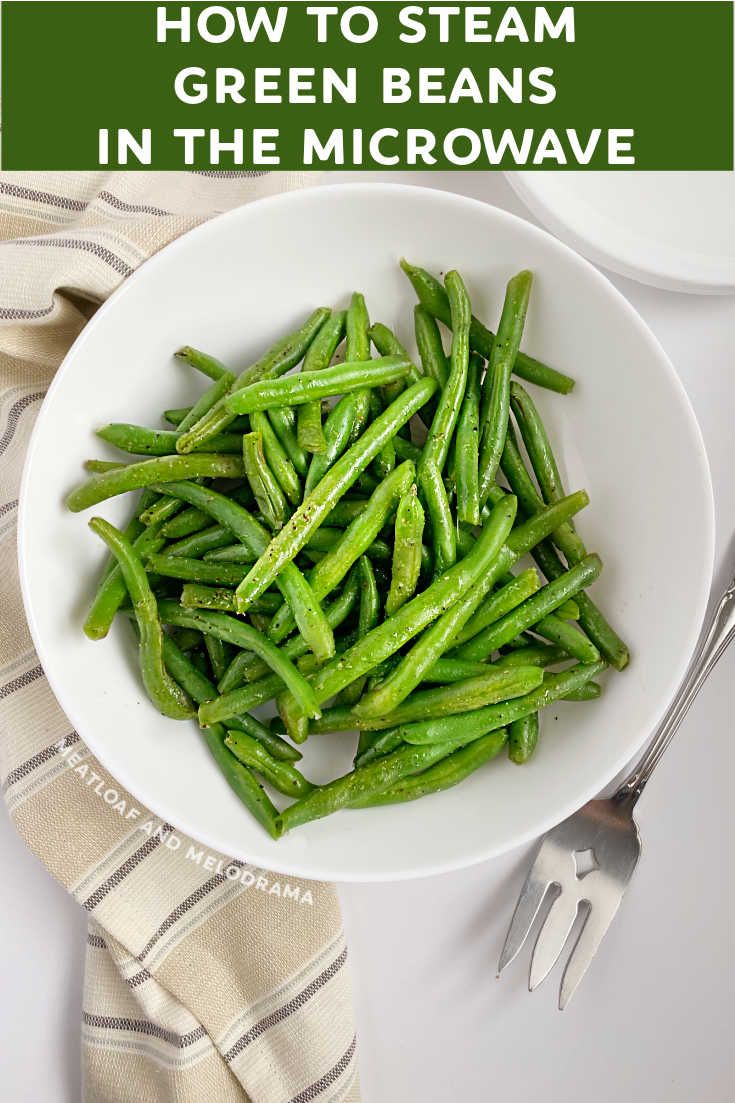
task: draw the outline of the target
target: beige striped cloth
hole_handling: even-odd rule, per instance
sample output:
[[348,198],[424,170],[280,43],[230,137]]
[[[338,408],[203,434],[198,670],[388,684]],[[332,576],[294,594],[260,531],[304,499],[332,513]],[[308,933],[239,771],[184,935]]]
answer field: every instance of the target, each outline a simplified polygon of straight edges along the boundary
[[334,886],[275,875],[208,852],[140,808],[92,757],[55,702],[32,647],[19,594],[15,541],[18,489],[24,454],[36,414],[55,369],[96,307],[147,257],[203,219],[266,194],[307,184],[307,177],[278,173],[0,173],[0,766],[7,809],[22,838],[89,914],[82,1030],[84,1097],[87,1103],[231,1103],[320,1103],[358,1100],[356,1048],[344,938]]

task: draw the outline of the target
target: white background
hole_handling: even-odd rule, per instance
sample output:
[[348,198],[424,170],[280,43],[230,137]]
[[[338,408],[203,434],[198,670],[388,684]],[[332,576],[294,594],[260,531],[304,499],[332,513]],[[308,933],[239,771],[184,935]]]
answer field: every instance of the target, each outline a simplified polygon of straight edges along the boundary
[[[563,1014],[556,1010],[559,969],[531,996],[526,990],[527,952],[497,982],[495,967],[513,905],[527,868],[529,852],[525,849],[462,872],[410,883],[345,887],[342,898],[351,949],[365,1103],[432,1103],[500,1099],[508,1103],[564,1098],[565,1102],[725,1103],[735,1097],[735,1051],[731,1037],[735,902],[732,847],[735,836],[735,736],[731,723],[735,649],[721,662],[645,794],[637,811],[645,852],[620,912],[575,1000]],[[86,921],[82,913],[20,842],[5,815],[0,813],[0,857],[5,881],[0,920],[0,1090],[3,1103],[68,1103],[79,1100],[79,1021]],[[717,570],[735,569],[735,297],[709,298],[663,292],[612,276],[657,335],[684,380],[701,425],[712,466],[718,525]],[[482,173],[359,173],[353,179],[381,179],[430,185],[483,199],[528,217],[501,175]],[[687,524],[686,501],[668,503]],[[329,174],[328,181],[351,179],[348,174]]]

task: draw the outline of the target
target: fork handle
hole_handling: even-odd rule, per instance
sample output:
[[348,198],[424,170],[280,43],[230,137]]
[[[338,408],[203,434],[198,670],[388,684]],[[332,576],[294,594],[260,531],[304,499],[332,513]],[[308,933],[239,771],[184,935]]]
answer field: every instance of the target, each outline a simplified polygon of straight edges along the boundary
[[650,745],[631,773],[617,790],[613,799],[635,803],[642,792],[651,775],[679,728],[696,696],[716,664],[735,636],[735,579],[733,579],[708,620],[706,629],[686,676],[677,694],[658,727]]

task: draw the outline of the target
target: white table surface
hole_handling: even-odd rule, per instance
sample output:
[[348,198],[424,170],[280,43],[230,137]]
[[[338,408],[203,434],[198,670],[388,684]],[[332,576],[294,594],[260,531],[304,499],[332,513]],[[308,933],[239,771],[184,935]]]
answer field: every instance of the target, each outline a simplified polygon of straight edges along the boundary
[[[526,990],[527,952],[497,982],[495,967],[512,908],[528,865],[528,848],[455,874],[402,884],[350,886],[341,892],[352,957],[365,1103],[466,1103],[493,1098],[515,1103],[564,1098],[565,1103],[619,1103],[725,1103],[735,1097],[735,1051],[731,1039],[735,944],[735,882],[731,848],[735,833],[735,745],[728,688],[735,676],[735,649],[723,659],[647,790],[637,815],[646,847],[636,876],[591,971],[566,1012],[556,1011],[559,969],[532,996]],[[18,839],[5,815],[0,813],[0,852],[5,884],[0,915],[0,1098],[6,1103],[69,1103],[79,1100],[79,1018],[86,918]],[[664,292],[613,277],[659,338],[680,373],[700,421],[712,466],[718,522],[717,564],[735,564],[735,482],[733,442],[735,419],[735,297],[711,298]],[[437,173],[335,174],[328,181],[378,179],[424,184],[481,198],[526,216],[501,174]],[[686,525],[686,502],[672,502],[680,512]]]

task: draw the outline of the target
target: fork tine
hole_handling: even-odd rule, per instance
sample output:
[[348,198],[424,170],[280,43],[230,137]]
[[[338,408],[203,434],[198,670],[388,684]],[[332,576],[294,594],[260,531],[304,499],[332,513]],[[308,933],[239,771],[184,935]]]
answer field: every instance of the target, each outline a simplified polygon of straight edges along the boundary
[[541,984],[553,967],[562,951],[576,919],[579,903],[576,893],[562,890],[554,900],[538,935],[531,960],[529,975],[529,990],[532,991]]
[[499,976],[508,964],[517,956],[527,937],[552,882],[550,877],[543,872],[542,854],[541,850],[531,867],[518,899],[498,964],[497,972]]
[[618,909],[621,897],[620,895],[612,907],[604,908],[597,903],[591,907],[568,960],[562,980],[559,999],[559,1009],[563,1010],[568,1004],[590,965],[594,956]]

